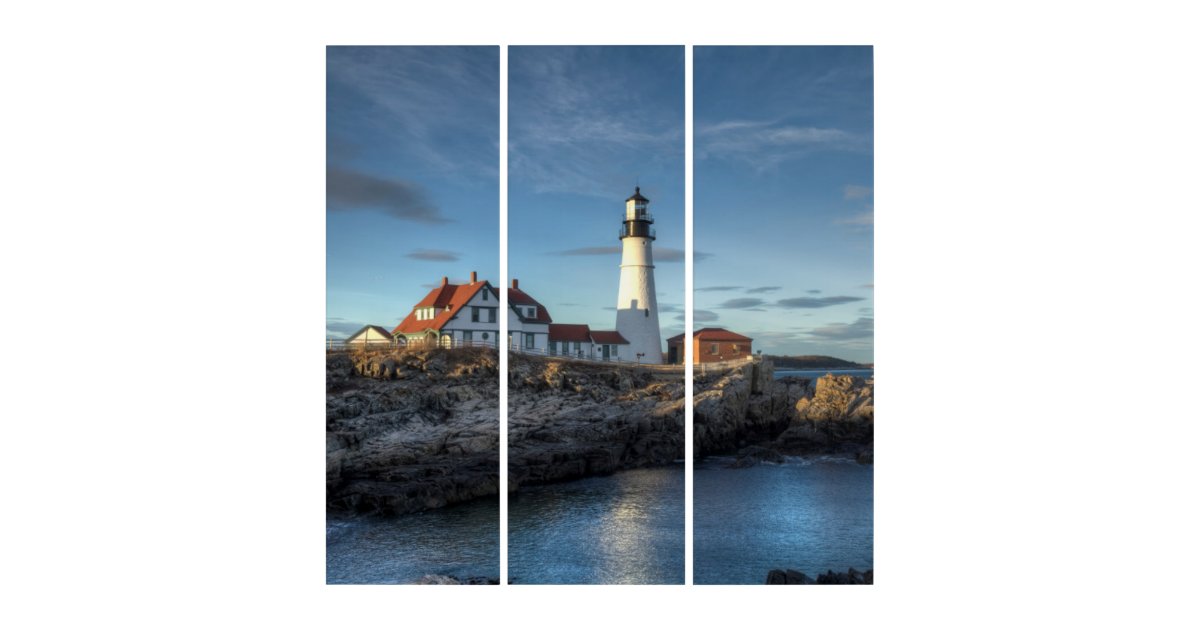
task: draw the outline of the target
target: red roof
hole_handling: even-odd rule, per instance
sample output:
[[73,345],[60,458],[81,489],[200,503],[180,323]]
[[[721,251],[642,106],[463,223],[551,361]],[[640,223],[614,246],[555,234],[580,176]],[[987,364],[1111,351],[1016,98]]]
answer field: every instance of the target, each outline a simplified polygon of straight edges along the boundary
[[[722,328],[705,328],[693,333],[693,337],[705,341],[725,341],[748,342],[752,341],[751,338],[732,332]],[[667,343],[682,343],[684,335],[680,334],[668,339]]]
[[518,313],[522,322],[545,323],[549,325],[552,321],[545,307],[521,290],[516,288],[508,288],[508,299],[510,307],[523,306],[536,306],[536,317],[532,318],[528,317],[524,309],[519,310]]
[[574,324],[549,324],[549,341],[591,342],[591,337],[588,325]]
[[[402,333],[407,334],[417,333],[430,329],[439,330],[467,304],[481,288],[487,285],[487,281],[478,281],[473,283],[459,285],[451,284],[444,284],[431,290],[426,297],[415,305],[413,311],[392,331],[393,335]],[[416,309],[431,307],[437,310],[434,318],[421,320],[416,319]]]
[[594,331],[591,331],[592,342],[596,343],[603,344],[629,344],[629,341],[624,338],[618,331]]

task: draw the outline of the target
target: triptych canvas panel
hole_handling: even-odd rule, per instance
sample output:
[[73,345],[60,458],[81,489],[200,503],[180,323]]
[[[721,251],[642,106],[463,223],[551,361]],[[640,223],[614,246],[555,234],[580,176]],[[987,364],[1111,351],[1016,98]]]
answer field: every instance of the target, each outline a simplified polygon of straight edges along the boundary
[[873,584],[873,70],[871,47],[480,46],[476,47],[330,47],[327,52],[326,582],[333,584]]

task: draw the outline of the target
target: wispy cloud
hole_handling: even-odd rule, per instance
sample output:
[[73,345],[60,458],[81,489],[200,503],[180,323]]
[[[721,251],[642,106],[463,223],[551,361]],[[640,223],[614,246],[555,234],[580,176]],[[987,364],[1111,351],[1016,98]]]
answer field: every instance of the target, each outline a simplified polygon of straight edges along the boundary
[[843,191],[844,200],[859,200],[869,198],[872,194],[872,188],[868,186],[856,185],[845,185]]
[[874,287],[874,283],[870,283],[868,284],[861,285],[861,288],[872,289],[873,291]]
[[405,255],[407,258],[419,260],[432,261],[457,261],[461,257],[458,253],[445,250],[431,249],[417,249]]
[[739,285],[740,286],[712,286],[708,287],[696,288],[695,291],[700,292],[712,292],[731,291],[743,288]]
[[713,322],[719,320],[719,315],[713,311],[701,309],[693,309],[693,318],[695,322]]
[[[632,89],[628,72],[632,67],[643,73],[657,69],[678,53],[672,49],[656,53],[643,50],[589,47],[540,47],[532,50],[521,47],[510,50],[510,91],[509,172],[512,177],[529,182],[535,192],[559,192],[609,198],[617,194],[626,194],[636,169],[632,156],[641,161],[667,162],[680,160],[683,153],[683,118],[658,107],[646,107],[639,89]],[[664,63],[644,63],[646,55],[661,55]],[[642,63],[634,63],[633,58],[639,54]],[[652,186],[645,191],[653,199]]]
[[810,294],[819,294],[823,291],[817,289],[813,289],[811,290],[807,290],[806,292]]
[[364,323],[354,322],[347,321],[341,318],[327,318],[326,329],[326,336],[333,338],[344,338],[364,327]]
[[873,226],[874,215],[872,210],[868,209],[857,213],[849,217],[836,220],[835,223],[839,224],[855,226]]
[[551,252],[552,255],[565,256],[589,256],[612,255],[620,254],[621,250],[620,246],[600,246],[596,247],[587,247]]
[[331,139],[347,135],[375,137],[399,149],[405,157],[432,173],[497,177],[496,153],[481,148],[498,148],[498,52],[494,47],[414,46],[355,47],[330,47],[327,55],[328,97],[332,101],[352,103],[359,108],[357,117],[339,121],[328,130]]
[[850,324],[840,323],[831,324],[813,329],[807,332],[809,336],[824,340],[837,341],[851,340],[869,338],[873,337],[873,318],[863,317]]
[[725,301],[715,308],[732,309],[750,309],[767,304],[764,300],[757,298],[736,298]]
[[716,123],[698,126],[695,151],[699,159],[728,159],[748,162],[760,170],[771,168],[789,160],[825,151],[849,152],[864,152],[870,149],[870,139],[841,129],[793,125],[780,121],[729,120]]
[[359,211],[376,211],[403,220],[432,224],[450,222],[428,198],[423,189],[417,184],[397,179],[388,179],[331,166],[327,168],[326,180],[327,188],[327,210],[334,212]]
[[786,308],[809,309],[821,308],[853,302],[860,301],[866,298],[847,296],[830,296],[817,298],[811,297],[802,297],[783,299],[775,303],[778,306]]
[[762,286],[748,289],[746,291],[747,294],[760,294],[764,293],[773,292],[781,289],[783,287],[777,286]]

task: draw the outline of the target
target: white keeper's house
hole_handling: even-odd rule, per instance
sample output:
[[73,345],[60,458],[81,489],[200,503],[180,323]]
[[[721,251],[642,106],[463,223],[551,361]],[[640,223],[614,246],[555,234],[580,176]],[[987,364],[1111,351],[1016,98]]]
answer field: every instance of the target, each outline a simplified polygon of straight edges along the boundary
[[423,345],[439,345],[445,347],[455,347],[463,345],[498,345],[499,329],[498,317],[499,305],[498,292],[485,280],[478,280],[476,272],[471,272],[469,282],[465,284],[450,284],[447,277],[442,277],[440,286],[431,290],[412,310],[391,333],[398,341],[402,339],[410,346]]
[[543,305],[520,289],[518,279],[514,278],[508,292],[508,301],[511,312],[514,316],[509,318],[508,324],[509,332],[509,347],[515,349],[543,353],[547,351],[549,339],[549,328],[552,320],[547,310]]
[[513,279],[512,286],[508,291],[509,304],[514,316],[509,319],[509,345],[513,350],[555,356],[616,361],[636,361],[635,356],[629,350],[629,342],[618,331],[593,331],[585,324],[554,324],[546,307],[520,288],[518,279]]

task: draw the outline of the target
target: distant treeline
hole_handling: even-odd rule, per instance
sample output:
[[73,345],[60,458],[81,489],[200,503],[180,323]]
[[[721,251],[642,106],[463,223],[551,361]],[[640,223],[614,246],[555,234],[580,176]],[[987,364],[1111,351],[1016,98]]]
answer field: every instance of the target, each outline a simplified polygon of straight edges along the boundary
[[772,360],[776,368],[791,369],[817,369],[821,368],[860,369],[870,368],[871,366],[848,361],[828,356],[815,355],[793,356],[783,356],[767,355]]

